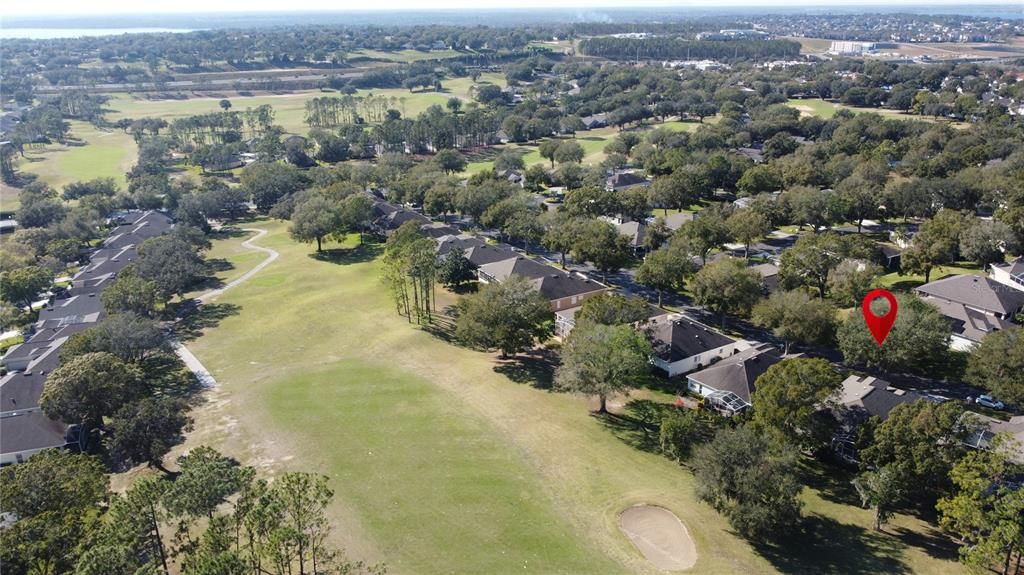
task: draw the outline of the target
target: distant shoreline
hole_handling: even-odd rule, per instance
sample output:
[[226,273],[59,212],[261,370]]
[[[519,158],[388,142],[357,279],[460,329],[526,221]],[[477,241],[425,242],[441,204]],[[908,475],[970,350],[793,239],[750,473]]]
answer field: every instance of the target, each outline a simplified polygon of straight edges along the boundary
[[[695,19],[725,19],[766,15],[809,15],[904,14],[926,16],[958,16],[974,18],[1024,19],[1024,10],[1019,3],[964,4],[946,3],[925,3],[896,6],[889,4],[831,5],[826,8],[819,5],[755,6],[634,6],[581,8],[557,7],[557,0],[551,8],[483,8],[471,10],[459,9],[357,10],[305,11],[97,14],[32,16],[28,15],[4,16],[0,28],[0,38],[67,38],[69,30],[80,36],[150,32],[184,32],[207,29],[237,29],[257,27],[317,25],[323,26],[400,25],[427,25],[431,24],[508,26],[599,21],[629,23],[691,21]],[[51,31],[49,36],[28,36],[23,32],[29,29]]]
[[116,36],[126,34],[151,33],[185,33],[199,30],[192,28],[147,28],[143,27],[107,28],[65,28],[61,27],[47,28],[30,27],[20,28],[10,28],[6,26],[0,29],[0,39],[34,39],[38,40],[59,39],[69,39],[87,37]]

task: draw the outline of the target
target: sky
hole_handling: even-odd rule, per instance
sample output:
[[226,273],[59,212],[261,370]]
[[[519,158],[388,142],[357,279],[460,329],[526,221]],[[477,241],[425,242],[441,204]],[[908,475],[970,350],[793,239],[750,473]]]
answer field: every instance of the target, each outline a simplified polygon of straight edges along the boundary
[[[739,6],[822,6],[821,0],[643,0],[636,2],[625,0],[491,0],[484,2],[480,0],[375,0],[371,2],[344,0],[291,0],[284,2],[277,0],[221,0],[213,3],[208,0],[175,0],[171,2],[152,3],[136,0],[91,0],[87,4],[79,0],[48,0],[44,2],[31,2],[23,0],[7,0],[0,3],[0,16],[49,16],[164,13],[240,12],[374,10],[477,9],[483,8],[593,8],[657,6],[705,6],[716,7]],[[898,0],[886,2],[882,0],[840,0],[834,3],[846,6],[855,5],[913,6],[932,5],[970,5],[1006,3],[1006,0]]]

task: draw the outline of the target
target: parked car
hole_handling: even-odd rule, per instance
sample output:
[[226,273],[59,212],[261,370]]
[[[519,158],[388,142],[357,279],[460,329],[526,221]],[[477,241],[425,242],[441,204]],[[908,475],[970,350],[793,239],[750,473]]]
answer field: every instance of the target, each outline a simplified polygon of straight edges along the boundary
[[996,400],[992,397],[988,395],[980,395],[975,399],[975,403],[982,406],[997,410],[1003,410],[1005,406],[1003,402]]

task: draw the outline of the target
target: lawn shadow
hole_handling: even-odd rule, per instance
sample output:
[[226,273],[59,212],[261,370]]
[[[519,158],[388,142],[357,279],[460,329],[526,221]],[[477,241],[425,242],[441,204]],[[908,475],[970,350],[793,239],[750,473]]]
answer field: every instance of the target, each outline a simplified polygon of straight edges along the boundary
[[515,383],[528,384],[535,388],[551,390],[554,384],[554,374],[559,361],[558,353],[554,349],[542,348],[527,351],[507,359],[499,359],[493,369],[497,373],[502,374]]
[[924,282],[920,280],[900,280],[892,283],[889,287],[890,291],[897,292],[910,292],[915,288],[921,286]]
[[383,253],[383,246],[378,243],[364,243],[353,248],[339,248],[325,249],[319,252],[312,252],[308,257],[320,261],[341,265],[347,265],[370,262],[379,256]]
[[431,313],[431,322],[420,326],[424,331],[448,343],[456,344],[455,339],[456,318],[454,306],[448,306],[439,312]]
[[805,485],[819,492],[821,497],[831,502],[858,507],[863,505],[860,497],[852,483],[856,473],[850,469],[845,469],[820,461],[812,461],[800,460],[800,472]]
[[176,336],[184,342],[198,338],[206,329],[214,327],[219,324],[222,319],[239,314],[241,307],[237,305],[228,303],[205,303],[201,305],[193,305],[181,314],[173,329]]
[[207,270],[210,274],[205,277],[194,286],[194,290],[206,291],[214,289],[219,289],[225,285],[224,281],[212,274],[227,272],[236,268],[229,260],[223,258],[206,259],[206,264]]
[[252,233],[233,226],[226,225],[216,230],[212,230],[208,235],[208,239],[212,241],[229,239],[247,236],[252,234]]
[[188,370],[174,353],[169,350],[146,357],[139,365],[147,375],[146,384],[152,394],[158,396],[179,398],[184,399],[193,406],[201,402],[202,394],[198,393],[204,388],[192,372]]
[[591,414],[597,419],[619,439],[634,448],[651,453],[656,453],[660,451],[660,443],[659,430],[661,419],[667,405],[650,400],[638,399],[626,403],[621,413],[609,412],[605,413],[595,412]]
[[687,388],[687,382],[685,377],[667,378],[663,372],[651,373],[640,382],[640,388],[646,389],[672,395],[685,395]]
[[846,524],[818,514],[804,517],[799,532],[776,544],[752,541],[755,550],[770,562],[780,572],[790,574],[840,574],[849,575],[882,573],[891,574],[910,573],[909,567],[899,558],[902,552],[900,540],[884,533],[875,532],[856,525]]
[[906,545],[920,549],[933,558],[950,561],[957,561],[959,557],[959,545],[950,537],[941,531],[929,526],[925,532],[899,527],[887,529]]

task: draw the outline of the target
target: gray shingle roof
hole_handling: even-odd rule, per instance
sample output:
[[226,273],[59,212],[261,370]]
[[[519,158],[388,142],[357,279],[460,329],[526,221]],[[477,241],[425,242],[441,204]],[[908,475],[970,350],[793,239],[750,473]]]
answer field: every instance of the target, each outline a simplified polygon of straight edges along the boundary
[[688,212],[678,212],[664,217],[664,221],[669,229],[675,231],[679,229],[683,224],[691,221],[695,218],[695,214]]
[[540,293],[548,300],[554,300],[593,292],[606,289],[604,285],[592,280],[569,274],[558,269],[521,256],[513,258],[486,264],[480,266],[480,273],[492,278],[496,281],[502,282],[512,275],[517,275],[532,281]]
[[630,246],[635,248],[642,247],[646,236],[647,226],[639,222],[631,221],[615,225],[620,234],[626,236],[630,241]]
[[949,320],[951,327],[952,333],[974,342],[980,342],[990,333],[997,330],[1012,327],[1012,323],[1006,320],[971,309],[962,304],[948,301],[943,299],[925,296],[923,300],[938,308],[939,312]]
[[650,182],[645,178],[638,174],[630,172],[615,173],[607,179],[607,185],[613,188],[617,189],[641,185],[648,185]]
[[1019,277],[1024,277],[1024,258],[1018,258],[1010,263],[996,264],[992,266],[1005,271],[1012,276]]
[[761,345],[742,351],[700,371],[690,374],[688,378],[715,390],[731,392],[749,404],[754,391],[756,379],[771,366],[783,359],[783,355],[775,348],[769,344]]
[[1024,291],[1019,291],[994,281],[986,277],[973,275],[956,275],[928,283],[917,288],[919,293],[954,302],[989,312],[1001,315],[1012,315],[1024,306]]
[[488,264],[509,260],[519,257],[518,254],[509,247],[504,245],[493,245],[485,243],[481,245],[474,245],[466,248],[465,257],[473,264],[478,267]]
[[910,403],[922,398],[921,394],[911,391],[907,391],[896,388],[887,382],[871,376],[862,377],[855,375],[851,375],[844,380],[842,394],[840,401],[848,410],[848,417],[854,422],[861,422],[872,416],[885,420],[894,408],[903,403]]
[[23,414],[0,419],[0,453],[14,453],[48,448],[61,447],[68,443],[67,435],[68,425],[50,419],[40,411],[34,411]]
[[72,334],[81,332],[103,317],[103,307],[99,292],[135,256],[137,243],[166,232],[173,224],[167,216],[158,212],[127,212],[119,216],[128,223],[116,227],[101,248],[92,254],[91,262],[74,277],[68,295],[55,300],[40,311],[35,333],[23,344],[12,348],[2,360],[13,370],[0,381],[0,451],[5,454],[33,451],[67,445],[68,425],[50,419],[38,409],[38,402],[50,372],[58,367],[60,348]]
[[671,363],[708,351],[734,343],[734,339],[728,337],[703,324],[681,315],[666,315],[653,320],[650,330],[652,345],[657,356],[666,362]]

